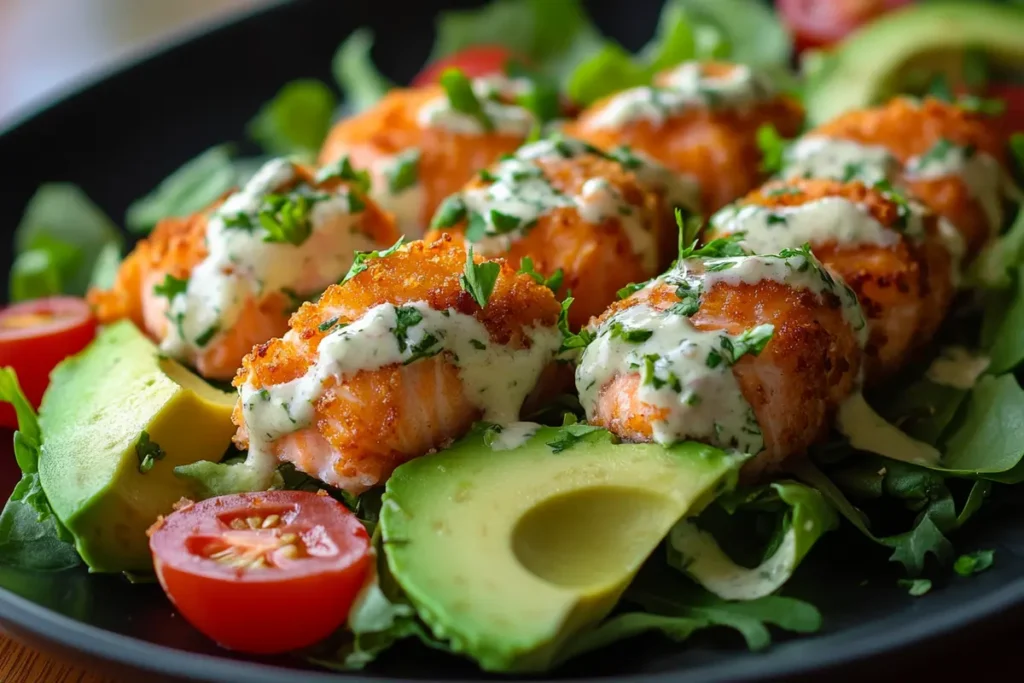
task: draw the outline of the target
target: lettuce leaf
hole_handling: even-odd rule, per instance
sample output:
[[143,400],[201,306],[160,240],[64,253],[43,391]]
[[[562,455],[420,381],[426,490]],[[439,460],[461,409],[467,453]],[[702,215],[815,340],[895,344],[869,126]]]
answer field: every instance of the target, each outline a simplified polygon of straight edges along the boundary
[[210,148],[189,161],[168,176],[150,193],[136,200],[128,207],[125,219],[127,228],[134,233],[148,234],[159,220],[168,217],[182,217],[200,211],[238,184],[239,173],[232,158],[233,146],[225,144]]
[[373,31],[364,27],[353,32],[338,48],[332,60],[332,71],[334,78],[344,95],[344,102],[347,113],[358,113],[372,106],[384,96],[394,85],[378,71],[372,59],[371,51],[374,39]]
[[0,563],[32,570],[58,570],[76,566],[82,562],[72,544],[73,537],[54,514],[39,481],[38,468],[39,451],[42,437],[36,414],[22,392],[13,368],[0,368],[0,401],[12,403],[18,418],[18,430],[14,435],[14,454],[23,475],[0,514]]
[[[735,491],[719,498],[712,507],[696,520],[683,520],[674,527],[668,538],[668,563],[720,598],[728,600],[755,600],[772,594],[785,584],[821,535],[838,526],[838,517],[834,509],[818,491],[794,481],[777,481],[765,486]],[[771,528],[773,532],[766,545],[757,549],[756,567],[740,565],[719,546],[717,539],[754,539],[758,529]],[[752,524],[745,528],[740,518],[746,515]]]
[[264,105],[248,125],[249,135],[269,154],[277,156],[295,155],[307,161],[314,159],[329,130],[337,102],[334,92],[323,82],[313,79],[299,79],[286,84],[271,100]]
[[40,186],[27,205],[22,219],[15,231],[15,243],[18,256],[10,275],[10,288],[13,295],[19,298],[33,298],[41,295],[61,293],[79,296],[84,295],[91,281],[94,265],[102,253],[112,245],[119,250],[124,242],[118,227],[75,185],[67,183],[50,183]]

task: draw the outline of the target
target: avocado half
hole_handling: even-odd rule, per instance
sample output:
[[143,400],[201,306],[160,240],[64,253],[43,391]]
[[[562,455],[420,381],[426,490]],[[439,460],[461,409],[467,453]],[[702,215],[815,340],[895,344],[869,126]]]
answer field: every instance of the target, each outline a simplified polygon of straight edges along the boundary
[[41,485],[57,517],[74,534],[76,549],[91,570],[103,572],[149,571],[153,568],[145,530],[162,514],[169,514],[175,501],[195,494],[189,481],[175,476],[173,467],[203,459],[220,460],[235,430],[230,418],[236,396],[217,390],[179,364],[162,356],[156,346],[128,320],[104,328],[89,347],[55,367],[39,411],[43,441],[38,465]]
[[475,432],[445,451],[420,458],[399,467],[387,483],[380,520],[388,568],[434,634],[490,671],[538,671],[552,666],[569,637],[607,616],[645,560],[679,519],[696,514],[720,493],[735,485],[740,458],[701,444],[687,443],[670,448],[649,444],[615,444],[607,430],[594,430],[560,452],[550,444],[562,442],[565,428],[544,427],[516,449],[495,451]]
[[918,64],[943,53],[972,49],[983,49],[993,61],[1005,65],[1024,65],[1024,7],[973,2],[921,3],[886,15],[850,36],[828,55],[809,78],[804,100],[810,125],[821,124],[848,110],[871,106],[898,92],[901,72],[908,64]]

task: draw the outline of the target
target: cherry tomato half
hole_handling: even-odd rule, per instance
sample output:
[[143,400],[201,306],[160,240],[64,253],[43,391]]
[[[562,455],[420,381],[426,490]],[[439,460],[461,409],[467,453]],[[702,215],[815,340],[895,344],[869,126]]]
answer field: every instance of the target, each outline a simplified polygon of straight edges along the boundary
[[323,640],[343,624],[371,565],[370,540],[364,527],[349,510],[329,496],[297,491],[272,491],[222,496],[183,506],[153,525],[149,533],[156,574],[169,599],[192,625],[225,648],[253,654],[274,654],[302,648]]
[[412,86],[422,86],[436,83],[445,69],[452,67],[460,69],[466,76],[473,78],[504,73],[509,60],[518,57],[506,48],[498,46],[481,46],[467,48],[428,64],[412,81]]
[[785,24],[793,35],[796,48],[798,52],[811,48],[827,47],[839,41],[857,28],[888,11],[911,3],[915,0],[776,0],[776,8]]
[[[28,401],[37,409],[48,384],[50,372],[61,360],[84,349],[95,337],[97,323],[88,304],[82,299],[71,297],[53,297],[17,303],[0,311],[0,367],[7,366],[13,367]],[[18,425],[13,407],[4,403],[0,408],[0,426],[13,428]]]
[[1000,100],[1006,105],[1004,111],[997,117],[995,124],[1004,136],[1008,137],[1014,133],[1024,131],[1024,85],[1014,84],[997,84],[988,84],[984,97]]

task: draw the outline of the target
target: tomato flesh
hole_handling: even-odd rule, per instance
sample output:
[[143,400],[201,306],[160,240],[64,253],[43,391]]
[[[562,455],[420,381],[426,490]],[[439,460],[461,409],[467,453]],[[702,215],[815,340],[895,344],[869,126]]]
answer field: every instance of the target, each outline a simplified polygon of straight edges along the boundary
[[915,0],[776,0],[776,8],[782,19],[793,35],[796,48],[798,52],[811,48],[827,47],[839,41],[859,27],[889,11],[911,3]]
[[[0,367],[9,366],[14,369],[27,399],[37,409],[49,382],[49,374],[61,360],[84,349],[95,338],[97,324],[90,308],[84,300],[73,297],[52,297],[15,304],[0,311]],[[4,403],[0,408],[0,426],[12,428],[18,426],[13,406]]]
[[156,523],[150,531],[150,546],[159,583],[180,613],[195,627],[223,647],[250,654],[275,654],[306,647],[326,638],[343,624],[371,566],[370,541],[364,526],[346,507],[328,496],[298,491],[272,491],[217,497],[183,507]]
[[481,46],[467,48],[453,54],[430,63],[413,79],[412,85],[418,87],[436,83],[445,69],[454,67],[460,69],[467,77],[474,78],[504,73],[507,65],[511,59],[520,59],[506,48],[498,46]]

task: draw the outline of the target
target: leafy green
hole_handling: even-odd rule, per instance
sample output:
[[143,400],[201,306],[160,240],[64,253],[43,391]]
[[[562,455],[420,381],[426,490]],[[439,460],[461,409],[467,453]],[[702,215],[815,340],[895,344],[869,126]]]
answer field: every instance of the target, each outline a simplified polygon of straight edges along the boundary
[[787,141],[779,135],[778,131],[772,124],[768,123],[759,127],[756,134],[756,140],[762,155],[760,170],[768,174],[773,174],[782,170],[787,148]]
[[61,267],[56,260],[54,252],[43,249],[31,249],[18,255],[11,267],[9,279],[10,302],[18,302],[60,294],[62,290]]
[[954,564],[954,571],[961,576],[967,577],[981,572],[991,567],[994,562],[994,550],[979,550],[972,553],[961,555]]
[[407,189],[416,185],[419,178],[419,164],[421,156],[420,150],[416,148],[409,148],[395,156],[395,163],[385,174],[388,181],[388,188],[391,195],[396,195]]
[[930,579],[917,578],[913,579],[901,579],[897,582],[899,586],[907,588],[910,595],[916,597],[922,596],[930,591],[932,587],[932,583]]
[[260,110],[248,125],[249,135],[264,148],[267,153],[278,156],[295,154],[311,158],[315,157],[330,127],[336,103],[336,97],[329,87],[320,81],[313,79],[299,79],[287,84],[268,102]]
[[346,107],[353,113],[358,113],[372,106],[384,96],[394,85],[378,71],[372,59],[371,53],[374,37],[372,30],[364,27],[353,32],[338,48],[332,60],[332,72],[336,82],[344,94]]
[[[1012,277],[1013,289],[998,301],[996,305],[986,309],[986,317],[993,316],[996,322],[984,321],[995,325],[991,340],[991,346],[987,349],[990,360],[989,371],[997,374],[1011,371],[1024,362],[1024,267],[1015,271]],[[990,300],[999,297],[999,293],[991,293]]]
[[564,273],[561,268],[557,269],[550,277],[546,277],[534,269],[533,260],[528,256],[522,258],[518,273],[529,275],[535,282],[549,288],[553,292],[557,292],[561,286],[564,278]]
[[464,291],[470,294],[481,308],[485,308],[492,293],[501,267],[499,263],[494,261],[487,261],[478,264],[474,262],[472,246],[467,249],[467,257],[464,274],[460,276],[460,283]]
[[135,447],[135,451],[139,461],[139,471],[144,474],[149,472],[158,460],[162,460],[167,454],[158,443],[152,441],[147,431],[143,430],[140,435]]
[[[751,489],[734,491],[720,498],[696,520],[683,520],[674,527],[668,538],[668,562],[719,597],[732,600],[754,600],[774,593],[788,580],[821,535],[839,526],[836,511],[817,490],[793,481],[780,481]],[[749,567],[737,563],[719,544],[719,540],[756,539],[758,529],[771,529],[762,547],[747,551],[748,556],[756,558],[757,566]]]
[[182,279],[177,278],[169,273],[165,275],[163,282],[153,286],[153,294],[157,296],[161,296],[166,298],[170,301],[180,294],[187,292],[188,282],[188,278]]
[[[726,57],[732,61],[762,67],[782,67],[788,65],[792,51],[791,40],[778,15],[766,4],[757,0],[675,0],[698,29],[707,32],[717,32],[727,49],[707,56]],[[698,52],[698,58],[706,54]]]
[[475,93],[470,80],[462,71],[456,68],[448,68],[440,75],[440,84],[445,91],[452,109],[465,114],[477,120],[485,132],[494,130],[494,123],[484,110],[482,103]]
[[94,264],[90,282],[91,287],[104,290],[110,289],[114,284],[122,259],[120,246],[115,243],[108,243],[101,251]]
[[387,258],[399,250],[404,243],[404,236],[398,239],[392,246],[384,250],[375,250],[368,252],[356,252],[354,258],[352,265],[347,273],[341,281],[342,284],[364,271],[368,268],[367,262],[374,259],[381,258]]
[[168,176],[149,194],[136,200],[129,206],[125,216],[126,226],[132,233],[147,234],[162,218],[187,216],[205,208],[239,183],[239,170],[232,158],[232,147],[228,145],[218,145],[203,152],[183,165]]
[[258,215],[259,222],[267,233],[264,242],[290,244],[296,246],[302,245],[312,232],[310,214],[316,200],[301,194],[289,195],[266,194],[264,198],[264,204]]
[[23,475],[0,514],[0,564],[35,570],[57,570],[76,566],[82,562],[72,544],[73,538],[54,513],[42,488],[38,473],[38,462],[42,436],[36,414],[22,392],[16,374],[11,367],[0,368],[0,401],[12,404],[17,415],[18,429],[14,435],[14,456]]
[[[118,229],[102,211],[91,202],[81,189],[74,185],[65,183],[51,183],[40,186],[29,202],[22,219],[15,231],[16,252],[20,254],[33,250],[45,251],[59,281],[60,292],[80,296],[85,294],[91,280],[94,264],[108,245],[123,246],[123,239]],[[26,282],[12,283],[12,292],[17,287],[26,287]],[[54,274],[46,264],[43,269],[52,278]]]
[[599,426],[571,422],[562,426],[560,430],[551,441],[546,444],[551,448],[553,453],[560,453],[573,447],[587,435],[593,432],[601,430]]
[[371,180],[369,172],[364,170],[356,170],[353,166],[348,155],[343,155],[340,159],[319,169],[316,175],[316,181],[320,183],[333,179],[340,179],[352,183],[355,188],[361,192],[366,193],[371,190]]
[[648,84],[653,76],[653,72],[650,67],[636,63],[629,52],[616,43],[608,42],[594,55],[582,63],[573,71],[567,84],[567,93],[571,99],[584,105],[588,105],[609,94],[633,87]]
[[991,289],[1010,289],[1013,283],[1013,277],[1024,263],[1024,211],[1018,210],[1014,222],[1006,232],[987,246],[970,265],[968,275],[968,284]]
[[981,378],[972,390],[964,405],[963,414],[956,429],[948,436],[942,465],[952,473],[981,477],[1012,484],[1024,482],[1024,469],[1021,465],[1021,459],[1024,455],[1024,391],[1011,374],[997,377],[987,376]]

